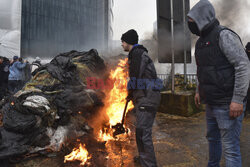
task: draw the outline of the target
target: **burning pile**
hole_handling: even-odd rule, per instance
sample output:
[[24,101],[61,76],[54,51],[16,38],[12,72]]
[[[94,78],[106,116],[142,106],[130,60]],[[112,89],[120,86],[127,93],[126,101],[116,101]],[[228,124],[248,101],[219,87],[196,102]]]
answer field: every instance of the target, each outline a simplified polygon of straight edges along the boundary
[[[116,125],[122,121],[123,113],[126,101],[127,93],[127,81],[128,77],[127,64],[127,59],[125,60],[120,60],[118,66],[115,70],[111,70],[109,78],[114,84],[112,89],[105,92],[106,96],[104,100],[104,107],[102,108],[102,112],[107,114],[108,118],[108,122],[106,125],[107,128],[105,128],[99,132],[99,139],[103,141],[106,141],[110,139],[113,139],[114,134],[113,136],[114,129],[111,127]],[[133,107],[132,103],[129,103],[128,110],[133,108]]]
[[73,51],[56,56],[50,63],[39,68],[34,72],[32,80],[26,84],[24,88],[12,97],[7,100],[2,110],[3,120],[3,126],[0,130],[0,159],[8,158],[13,156],[44,151],[48,150],[53,151],[60,151],[63,145],[79,137],[91,132],[91,128],[88,126],[87,121],[88,116],[92,115],[103,105],[102,100],[104,98],[104,94],[99,90],[93,90],[87,89],[87,77],[93,76],[97,78],[104,78],[106,69],[104,62],[98,55],[97,50],[91,50],[88,52],[79,52]]
[[64,164],[65,163],[68,161],[77,161],[75,160],[81,161],[80,165],[85,165],[86,162],[88,162],[86,161],[92,157],[87,154],[89,154],[85,147],[85,145],[80,144],[78,149],[76,148],[74,148],[72,152],[69,155],[65,156]]
[[[71,151],[67,150],[68,154],[64,158],[64,163],[75,161],[80,161],[81,165],[90,164],[92,158],[95,157],[93,150],[87,150],[92,147],[83,139],[88,138],[93,141],[102,144],[108,155],[104,157],[111,157],[112,149],[112,141],[123,140],[127,139],[127,134],[114,135],[114,126],[121,123],[126,102],[127,92],[127,81],[128,75],[127,64],[127,60],[120,60],[117,66],[108,73],[103,61],[98,55],[97,50],[91,50],[88,52],[79,52],[73,51],[56,56],[50,63],[39,68],[34,72],[32,80],[26,84],[24,88],[16,94],[7,100],[2,110],[3,120],[3,126],[0,130],[0,159],[3,159],[18,155],[25,155],[35,153],[54,152],[61,151],[63,145],[67,146],[72,145],[77,146]],[[88,83],[90,77],[105,81],[109,80],[109,89],[90,89]],[[132,103],[129,103],[127,109],[133,108]],[[77,144],[72,144],[76,139],[80,139]],[[126,125],[121,126],[127,129]]]
[[[125,106],[127,94],[127,80],[128,76],[127,65],[127,59],[125,60],[121,60],[116,68],[110,72],[109,78],[108,78],[110,82],[108,83],[112,83],[112,89],[108,89],[104,91],[106,96],[105,97],[103,101],[104,105],[101,109],[101,116],[105,115],[106,117],[105,119],[100,122],[105,121],[99,126],[92,125],[95,128],[97,140],[101,142],[104,141],[106,142],[106,149],[110,154],[112,151],[111,145],[109,145],[109,141],[118,140],[121,138],[126,138],[126,134],[122,134],[117,137],[114,136],[114,130],[112,127],[120,123],[121,123]],[[65,162],[70,161],[78,160],[81,161],[81,165],[84,165],[90,157],[89,155],[88,157],[88,152],[85,147],[80,144],[79,148],[74,148],[72,152],[69,155],[65,156]],[[129,102],[128,109],[132,109],[133,107],[132,103],[130,103]],[[97,119],[98,122],[101,119]]]

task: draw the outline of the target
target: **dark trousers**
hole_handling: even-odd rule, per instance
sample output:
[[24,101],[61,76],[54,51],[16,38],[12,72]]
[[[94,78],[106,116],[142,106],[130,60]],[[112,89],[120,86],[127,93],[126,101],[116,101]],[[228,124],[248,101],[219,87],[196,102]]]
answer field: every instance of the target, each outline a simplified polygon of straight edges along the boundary
[[157,165],[154,149],[152,138],[152,128],[156,113],[156,110],[152,110],[146,109],[143,107],[136,107],[136,141],[140,159],[140,164],[141,162],[142,167],[156,167]]
[[8,83],[8,89],[11,94],[15,94],[17,92],[21,89],[22,89],[22,81],[20,80],[9,80]]
[[0,84],[0,99],[1,101],[3,97],[4,98],[5,95],[6,97],[8,90],[8,82],[4,82]]

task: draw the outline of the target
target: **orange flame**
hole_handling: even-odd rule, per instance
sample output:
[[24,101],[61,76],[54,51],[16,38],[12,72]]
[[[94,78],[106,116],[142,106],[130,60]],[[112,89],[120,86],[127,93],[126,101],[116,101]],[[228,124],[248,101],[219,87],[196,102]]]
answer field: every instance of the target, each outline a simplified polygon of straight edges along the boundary
[[[106,94],[104,101],[105,106],[102,110],[102,112],[106,113],[108,117],[109,121],[109,127],[106,127],[101,130],[98,131],[98,134],[97,139],[100,141],[106,141],[108,144],[108,141],[122,139],[122,137],[126,138],[126,136],[121,134],[120,138],[114,138],[113,135],[114,130],[113,132],[112,126],[116,125],[117,123],[121,123],[123,115],[127,94],[128,96],[127,89],[127,80],[128,76],[127,63],[128,59],[124,59],[126,60],[120,60],[118,66],[115,70],[111,70],[109,78],[114,84],[114,85],[111,90],[106,90],[105,94]],[[81,165],[84,165],[87,161],[87,160],[91,158],[88,154],[88,152],[85,148],[85,145],[80,144],[79,149],[75,148],[73,150],[69,155],[65,156],[64,164],[68,161],[73,161],[77,160],[81,161]],[[127,107],[127,111],[133,108],[133,104],[130,102]]]
[[[111,72],[109,78],[114,81],[115,84],[113,88],[107,95],[104,101],[105,107],[106,112],[109,118],[109,121],[110,125],[115,125],[120,122],[121,122],[125,105],[126,101],[127,100],[125,100],[128,94],[127,91],[127,84],[128,72],[126,69],[127,59],[123,60],[120,60],[120,61],[117,68],[115,70],[111,70]],[[129,109],[133,108],[133,107],[132,103],[129,103],[128,108]]]
[[[120,60],[118,66],[115,70],[111,70],[109,78],[112,82],[113,81],[114,85],[112,89],[105,93],[106,94],[106,98],[104,99],[104,103],[105,105],[103,109],[103,112],[107,112],[106,113],[109,119],[109,124],[110,128],[118,123],[121,123],[127,96],[128,95],[127,90],[127,80],[128,76],[127,63],[128,59],[124,59],[126,60]],[[114,140],[113,136],[112,138],[113,131],[104,132],[101,130],[98,136],[99,139],[103,141]],[[133,104],[131,102],[128,105],[127,113],[128,110],[133,108]]]
[[99,141],[105,141],[114,140],[113,135],[112,137],[112,133],[102,132],[104,131],[100,130],[98,138]]
[[68,161],[74,161],[76,160],[81,161],[80,165],[85,165],[86,162],[88,162],[86,161],[92,157],[88,155],[88,152],[86,148],[85,149],[85,145],[80,144],[78,149],[76,148],[74,148],[72,152],[68,155],[67,154],[64,158],[64,163],[66,163]]

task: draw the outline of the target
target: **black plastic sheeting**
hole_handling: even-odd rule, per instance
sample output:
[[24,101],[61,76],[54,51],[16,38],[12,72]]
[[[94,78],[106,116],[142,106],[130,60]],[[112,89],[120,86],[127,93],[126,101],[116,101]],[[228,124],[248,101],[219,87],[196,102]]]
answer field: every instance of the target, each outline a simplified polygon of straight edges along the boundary
[[[94,112],[95,108],[103,105],[101,100],[104,96],[102,92],[98,91],[86,91],[86,85],[83,85],[80,79],[79,74],[77,71],[77,65],[72,62],[74,58],[79,57],[77,64],[78,63],[86,65],[93,73],[102,75],[106,69],[104,62],[95,49],[93,49],[88,52],[81,52],[73,51],[56,56],[50,63],[40,67],[33,72],[33,75],[45,69],[52,76],[61,82],[49,87],[37,85],[36,87],[43,92],[32,92],[16,97],[14,96],[9,98],[2,109],[3,121],[3,125],[0,129],[0,161],[17,155],[21,155],[29,152],[31,148],[36,146],[43,147],[50,144],[50,139],[45,132],[47,127],[51,127],[54,129],[61,125],[69,125],[71,116],[80,112],[82,112],[87,116]],[[41,96],[47,99],[53,107],[59,117],[59,119],[52,121],[53,125],[49,125],[50,116],[43,107],[37,108],[27,107],[22,105],[26,98],[34,95]],[[58,90],[64,90],[55,94],[46,94],[45,91],[55,91]],[[93,101],[93,103],[88,102],[90,97]]]

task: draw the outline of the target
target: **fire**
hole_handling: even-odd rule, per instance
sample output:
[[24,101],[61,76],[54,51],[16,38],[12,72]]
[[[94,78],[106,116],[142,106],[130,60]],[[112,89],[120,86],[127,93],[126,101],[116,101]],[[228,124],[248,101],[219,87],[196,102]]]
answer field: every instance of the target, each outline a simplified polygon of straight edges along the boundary
[[[111,72],[109,77],[115,84],[112,90],[109,92],[104,100],[105,107],[104,109],[106,112],[109,118],[109,121],[110,125],[115,125],[120,122],[121,122],[126,101],[126,98],[128,94],[127,91],[127,86],[128,70],[126,70],[127,60],[127,59],[123,60],[120,60],[120,61],[117,68],[115,70],[111,70]],[[132,103],[129,103],[128,109],[134,108],[133,107]]]
[[86,148],[85,149],[85,145],[80,144],[78,149],[76,148],[74,148],[72,152],[68,155],[66,155],[64,159],[64,163],[66,163],[68,161],[74,161],[76,160],[81,161],[80,165],[85,165],[85,164],[87,161],[88,160],[92,157],[87,154],[89,154]]
[[[113,135],[114,129],[113,131],[112,126],[122,122],[122,120],[124,109],[126,102],[126,98],[128,94],[127,91],[127,80],[128,76],[127,63],[127,59],[124,60],[120,60],[118,66],[115,70],[111,70],[109,78],[114,84],[113,88],[110,90],[106,90],[105,94],[106,94],[104,101],[105,106],[102,110],[102,112],[106,113],[108,117],[109,121],[109,124],[101,129],[98,133],[97,139],[100,141],[104,141],[108,142],[105,145],[110,142],[107,141],[118,140],[124,138],[125,140],[126,136],[124,135],[119,136],[119,138],[114,138]],[[69,155],[65,156],[64,163],[68,161],[73,161],[77,160],[81,161],[81,165],[85,165],[87,161],[92,157],[88,155],[88,152],[84,145],[80,144],[79,148],[74,148],[72,152]],[[127,111],[133,108],[133,104],[130,102],[127,107]],[[108,152],[112,152],[111,146],[108,147],[110,147]],[[128,133],[129,135],[130,131],[128,128]]]
[[[124,59],[126,60],[120,60],[116,69],[112,70],[111,71],[109,77],[110,80],[113,81],[114,85],[112,89],[106,92],[105,91],[106,97],[104,100],[105,105],[103,109],[103,112],[107,112],[106,113],[109,119],[109,124],[110,128],[118,123],[121,123],[127,96],[128,95],[127,90],[127,80],[128,76],[127,63],[128,59]],[[114,131],[110,130],[104,132],[101,130],[98,136],[99,139],[103,141],[114,140],[113,136],[113,132]],[[128,105],[127,111],[133,108],[133,104],[130,102]]]
[[112,133],[108,133],[104,131],[104,132],[101,130],[100,130],[98,138],[99,140],[104,141],[114,140],[113,135],[112,137]]

